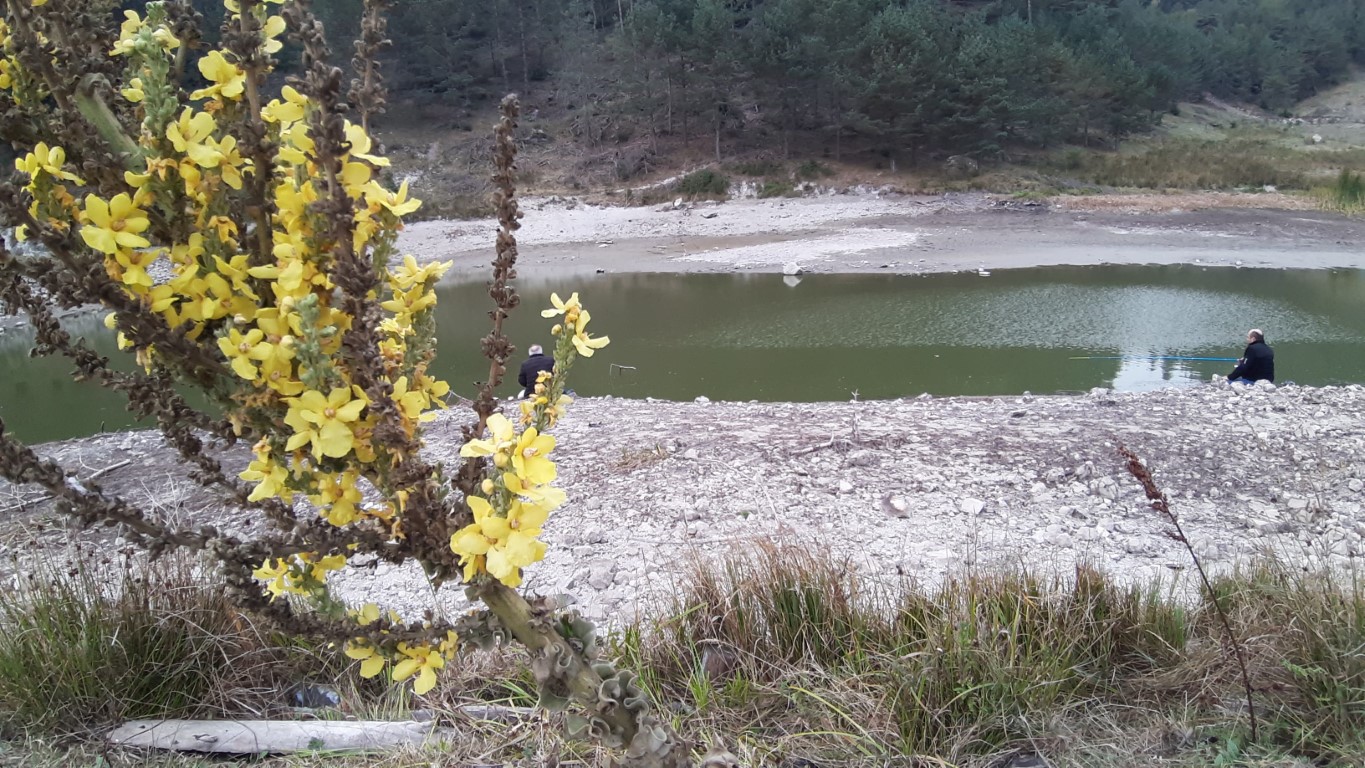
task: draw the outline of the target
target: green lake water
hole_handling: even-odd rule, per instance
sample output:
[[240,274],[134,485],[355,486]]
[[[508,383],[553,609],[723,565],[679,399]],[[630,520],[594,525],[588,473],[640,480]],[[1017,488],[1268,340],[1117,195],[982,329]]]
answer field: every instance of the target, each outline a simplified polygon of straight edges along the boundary
[[[549,293],[579,291],[593,315],[592,331],[612,338],[611,346],[575,366],[572,386],[581,394],[639,398],[786,401],[873,399],[920,395],[998,395],[1084,391],[1097,386],[1131,391],[1198,384],[1231,369],[1231,363],[1138,359],[1145,356],[1238,357],[1248,328],[1262,327],[1276,352],[1278,380],[1313,385],[1365,382],[1365,271],[1103,266],[1000,270],[985,278],[973,273],[929,275],[810,275],[797,279],[778,275],[560,274],[518,280],[523,303],[507,326],[517,348],[553,343],[538,310],[549,305]],[[28,358],[29,337],[22,330],[0,335],[0,418],[23,440],[39,442],[120,429],[132,423],[118,398],[91,385],[71,382],[66,361]],[[488,301],[483,283],[454,283],[441,287],[437,372],[464,394],[488,371],[476,340],[487,332]],[[120,355],[96,316],[70,324],[106,354]],[[514,381],[502,389],[507,396],[517,391]],[[1097,356],[1125,356],[1120,359],[1071,359]]]

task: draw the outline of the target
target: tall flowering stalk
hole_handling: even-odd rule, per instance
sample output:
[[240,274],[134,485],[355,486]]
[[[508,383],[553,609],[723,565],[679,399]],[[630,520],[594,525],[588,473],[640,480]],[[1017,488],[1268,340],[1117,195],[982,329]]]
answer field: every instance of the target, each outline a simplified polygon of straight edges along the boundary
[[[688,755],[650,712],[632,677],[599,659],[591,625],[543,600],[527,601],[517,590],[524,570],[545,557],[541,528],[566,497],[557,487],[551,431],[567,404],[564,379],[575,361],[608,343],[586,331],[591,316],[575,295],[545,311],[559,317],[556,368],[509,419],[493,397],[512,351],[501,324],[519,302],[516,292],[515,97],[505,101],[494,147],[500,221],[494,264],[492,330],[482,345],[491,365],[453,478],[422,456],[422,427],[443,404],[450,387],[433,375],[436,284],[449,265],[426,263],[396,250],[403,217],[420,208],[404,182],[395,190],[383,180],[388,164],[371,135],[368,120],[384,106],[376,53],[384,47],[383,0],[368,0],[348,98],[360,106],[360,123],[348,120],[341,71],[330,65],[322,31],[306,0],[227,0],[221,47],[204,50],[189,0],[150,2],[111,25],[94,4],[73,0],[0,0],[0,135],[19,155],[13,180],[0,186],[0,219],[51,255],[25,259],[0,247],[0,298],[6,310],[30,315],[40,353],[68,356],[80,376],[125,393],[134,414],[153,418],[197,480],[272,523],[270,533],[246,540],[209,526],[181,529],[71,476],[0,430],[0,476],[45,486],[81,523],[116,522],[155,556],[170,548],[200,549],[214,557],[233,596],[287,631],[332,640],[370,677],[385,674],[425,694],[465,648],[513,636],[531,649],[548,706],[574,699],[586,706],[572,722],[643,764],[680,764]],[[457,578],[489,608],[459,618],[410,621],[374,604],[347,606],[333,597],[328,580],[354,561],[418,562],[435,588]],[[59,326],[53,309],[98,303],[108,310],[106,322],[141,366],[122,373]],[[267,87],[286,36],[301,44],[304,75],[273,93]],[[227,467],[208,447],[249,440],[253,457],[245,467]],[[177,392],[177,382],[204,391],[222,416],[200,412]],[[192,66],[202,87],[188,89],[183,81]]]

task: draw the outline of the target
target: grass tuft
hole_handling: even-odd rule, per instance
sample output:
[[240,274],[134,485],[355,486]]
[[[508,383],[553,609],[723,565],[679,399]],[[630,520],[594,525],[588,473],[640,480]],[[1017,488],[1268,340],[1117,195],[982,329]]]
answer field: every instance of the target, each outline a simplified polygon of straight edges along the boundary
[[154,565],[102,570],[81,559],[64,572],[49,564],[39,564],[18,578],[15,589],[0,591],[0,728],[10,732],[20,729],[59,735],[87,732],[125,719],[166,717],[258,708],[281,703],[289,686],[325,669],[324,657],[281,646],[228,603],[221,590],[197,577],[191,563],[167,557]]
[[[1201,766],[1233,752],[1268,762],[1290,755],[1342,766],[1365,749],[1365,606],[1358,589],[1337,575],[1293,573],[1272,561],[1216,581],[1216,590],[1246,642],[1267,738],[1253,745],[1242,730],[1245,706],[1237,707],[1241,679],[1230,668],[1212,602],[1190,602],[1161,584],[1123,585],[1094,568],[1080,567],[1065,576],[1042,576],[1024,571],[958,574],[936,584],[869,584],[848,564],[808,548],[760,542],[757,547],[693,566],[669,618],[635,625],[618,637],[618,649],[668,707],[684,707],[683,727],[726,731],[773,763],[788,759],[853,763],[909,754],[964,765],[989,765],[1002,754],[1039,749],[1093,758],[1091,739],[1111,741],[1118,732],[1154,758],[1177,756]],[[1209,735],[1194,739],[1192,726]]]
[[693,200],[702,199],[724,199],[728,196],[729,180],[723,173],[710,169],[703,169],[688,174],[679,180],[675,188],[676,193]]

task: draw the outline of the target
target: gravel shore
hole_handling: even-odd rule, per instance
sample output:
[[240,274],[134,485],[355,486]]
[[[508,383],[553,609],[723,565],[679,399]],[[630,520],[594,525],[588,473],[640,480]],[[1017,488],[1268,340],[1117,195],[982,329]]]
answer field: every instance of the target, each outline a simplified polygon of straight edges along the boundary
[[[1353,562],[1365,549],[1365,387],[1237,387],[1218,385],[1142,393],[1093,392],[1083,396],[951,398],[839,403],[680,403],[591,398],[575,402],[558,432],[562,484],[571,499],[547,525],[548,558],[527,572],[527,587],[541,593],[572,593],[589,616],[611,622],[625,621],[639,607],[672,596],[689,557],[711,558],[757,537],[801,541],[830,551],[873,580],[935,579],[964,566],[1020,565],[1047,570],[1094,562],[1128,581],[1158,576],[1184,581],[1188,556],[1171,540],[1114,450],[1122,442],[1147,460],[1207,564],[1225,569],[1265,551],[1298,561]],[[105,487],[182,522],[206,518],[233,528],[233,513],[203,501],[154,433],[136,432],[51,444],[43,450],[83,475],[127,461],[98,480]],[[377,600],[414,616],[436,604],[415,568],[382,567],[345,574],[340,583],[343,594],[354,600]],[[69,533],[59,527],[34,528],[52,516],[42,503],[8,513],[1,547],[22,557],[67,546]],[[455,409],[431,425],[426,448],[435,459],[454,463],[465,413]],[[463,608],[461,589],[445,589],[438,604],[445,611]],[[0,510],[33,494],[0,485]],[[80,534],[117,545],[111,531]]]

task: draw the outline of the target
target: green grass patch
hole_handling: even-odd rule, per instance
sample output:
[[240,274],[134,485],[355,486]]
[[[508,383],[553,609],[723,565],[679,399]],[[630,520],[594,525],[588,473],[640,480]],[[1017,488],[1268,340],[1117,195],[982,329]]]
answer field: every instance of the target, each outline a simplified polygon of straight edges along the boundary
[[795,188],[792,182],[785,180],[769,180],[764,182],[758,191],[758,197],[763,198],[794,197],[799,197],[800,193]]
[[1365,175],[1343,168],[1332,186],[1315,189],[1315,194],[1324,208],[1357,215],[1365,212]]
[[796,178],[800,180],[811,181],[823,178],[827,178],[834,175],[834,171],[818,161],[811,159],[803,162],[798,166],[795,172]]
[[[1233,608],[1234,625],[1250,650],[1265,734],[1260,744],[1245,744],[1237,675],[1208,604],[1173,597],[1162,584],[1126,585],[1085,566],[1065,575],[1042,576],[1022,571],[955,575],[936,585],[864,582],[848,564],[804,549],[766,545],[694,568],[669,618],[637,625],[621,636],[620,649],[668,707],[686,707],[685,727],[731,729],[732,739],[751,745],[757,761],[776,763],[796,755],[818,762],[879,761],[894,755],[924,755],[962,765],[991,765],[999,754],[1069,739],[1072,765],[1140,765],[1088,752],[1087,738],[1113,746],[1115,740],[1130,742],[1123,750],[1160,750],[1177,765],[1207,765],[1235,750],[1241,765],[1268,765],[1283,755],[1339,766],[1365,751],[1365,604],[1355,579],[1300,572],[1269,563],[1218,581]],[[775,742],[770,733],[798,734]]]
[[1277,137],[1256,135],[1215,140],[1174,137],[1134,141],[1119,152],[1106,152],[1071,148],[1051,153],[1033,162],[1042,171],[1101,186],[1127,188],[1208,190],[1255,189],[1271,186],[1281,189],[1310,189],[1343,170],[1359,173],[1365,170],[1365,150],[1329,150],[1290,147]]
[[786,172],[785,166],[778,162],[770,160],[756,160],[754,161],[741,162],[730,165],[728,169],[737,175],[755,177],[783,176]]
[[261,705],[258,692],[274,688],[279,699],[292,683],[335,670],[336,660],[276,639],[230,605],[220,588],[196,576],[193,565],[168,556],[154,565],[96,570],[81,560],[66,570],[42,564],[19,578],[17,589],[0,591],[0,727],[9,732],[34,730],[50,734],[80,733],[125,719],[185,716]]
[[680,179],[673,189],[676,193],[689,199],[724,199],[728,196],[729,184],[728,177],[717,171],[710,169],[703,169],[686,175]]

